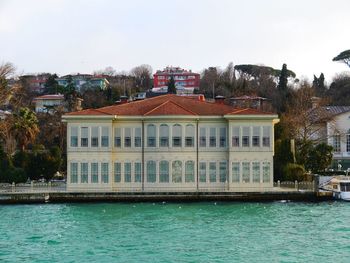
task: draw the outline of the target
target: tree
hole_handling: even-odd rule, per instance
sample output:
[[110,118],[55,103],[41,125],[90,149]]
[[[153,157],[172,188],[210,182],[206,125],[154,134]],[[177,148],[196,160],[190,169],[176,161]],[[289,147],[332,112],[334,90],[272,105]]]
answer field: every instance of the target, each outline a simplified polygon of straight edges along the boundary
[[44,83],[45,88],[45,92],[49,93],[50,94],[57,94],[59,91],[59,85],[56,79],[58,78],[57,74],[50,74],[50,75],[47,80],[45,84]]
[[350,105],[350,75],[348,74],[341,74],[335,77],[334,77],[329,89],[326,94],[328,97],[329,95],[332,105],[340,105],[345,106]]
[[142,89],[142,90],[146,90],[151,88],[152,86],[151,77],[152,79],[152,68],[151,66],[146,64],[142,64],[142,65],[135,67],[131,70],[131,74],[136,80],[136,85]]
[[0,65],[0,104],[1,106],[6,103],[10,103],[11,98],[13,98],[15,93],[19,86],[15,86],[9,87],[8,82],[8,78],[12,76],[15,72],[15,68],[13,64],[8,62]]
[[281,72],[280,71],[278,86],[277,86],[280,91],[287,91],[288,78],[288,74],[287,65],[285,64],[283,64]]
[[339,61],[345,63],[349,68],[350,66],[350,50],[347,50],[343,51],[335,57],[334,56],[333,61]]
[[29,108],[24,107],[19,109],[19,112],[15,113],[14,116],[14,121],[13,126],[12,128],[16,138],[19,146],[21,150],[24,150],[29,143],[33,143],[35,139],[39,132],[38,121],[36,116],[34,112],[29,109]]
[[319,96],[323,97],[325,95],[326,91],[325,82],[324,84],[325,78],[323,73],[321,73],[318,79],[314,74],[314,78],[313,83],[312,85],[315,90],[316,95]]
[[333,147],[325,143],[321,143],[312,148],[309,154],[309,157],[306,163],[305,167],[315,173],[318,172],[323,171],[328,167],[329,167],[332,161],[333,156],[332,151],[333,151]]
[[176,94],[176,90],[175,81],[173,76],[171,76],[169,81],[168,84],[168,93],[172,94]]

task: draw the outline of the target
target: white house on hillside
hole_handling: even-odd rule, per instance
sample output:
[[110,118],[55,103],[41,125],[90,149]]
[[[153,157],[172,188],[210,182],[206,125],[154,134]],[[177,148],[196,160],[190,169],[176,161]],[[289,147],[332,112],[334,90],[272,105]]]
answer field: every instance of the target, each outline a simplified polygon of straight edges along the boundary
[[71,191],[125,191],[129,192],[142,191],[149,192],[190,191],[267,191],[273,188],[274,125],[279,121],[277,115],[253,109],[240,109],[225,105],[206,102],[197,99],[171,95],[164,95],[148,99],[96,109],[91,109],[69,113],[63,116],[63,121],[67,123],[67,189]]

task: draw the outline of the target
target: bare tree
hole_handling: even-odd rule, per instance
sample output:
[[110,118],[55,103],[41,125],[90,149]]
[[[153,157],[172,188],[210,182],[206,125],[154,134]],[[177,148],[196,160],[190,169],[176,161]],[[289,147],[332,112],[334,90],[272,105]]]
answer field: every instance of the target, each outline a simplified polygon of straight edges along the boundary
[[136,84],[144,90],[151,88],[152,84],[151,80],[152,78],[152,73],[153,71],[151,66],[147,64],[142,64],[142,65],[134,67],[130,72],[133,77],[135,77],[136,81]]

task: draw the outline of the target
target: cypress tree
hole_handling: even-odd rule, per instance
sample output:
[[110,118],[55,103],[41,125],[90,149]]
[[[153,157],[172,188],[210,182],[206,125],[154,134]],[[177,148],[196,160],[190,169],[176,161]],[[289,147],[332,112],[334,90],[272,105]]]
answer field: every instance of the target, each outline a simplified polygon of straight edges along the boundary
[[172,94],[176,94],[176,90],[175,81],[172,75],[168,83],[168,93]]
[[288,78],[288,74],[287,65],[285,64],[283,64],[281,72],[279,78],[278,89],[282,91],[286,91],[287,89]]

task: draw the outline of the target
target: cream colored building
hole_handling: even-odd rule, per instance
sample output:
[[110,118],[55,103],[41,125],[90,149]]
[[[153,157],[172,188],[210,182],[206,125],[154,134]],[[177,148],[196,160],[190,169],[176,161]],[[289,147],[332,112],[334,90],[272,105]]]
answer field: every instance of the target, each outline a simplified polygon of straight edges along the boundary
[[239,109],[227,106],[174,95],[164,95],[159,97],[96,109],[90,109],[63,115],[63,121],[67,122],[67,189],[71,191],[166,192],[211,191],[227,191],[238,192],[255,191],[259,192],[272,190],[273,184],[273,156],[274,126],[278,121],[277,115],[252,109]]

